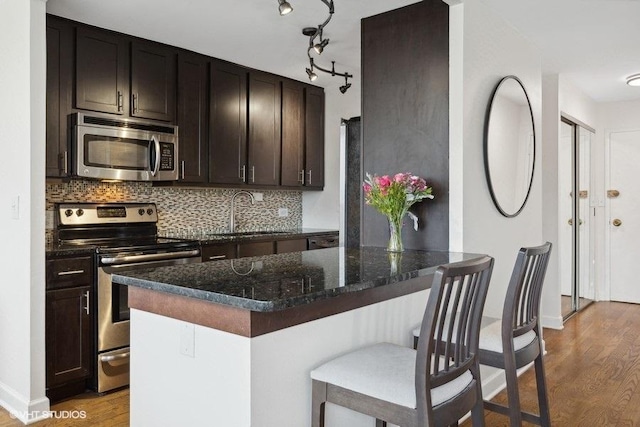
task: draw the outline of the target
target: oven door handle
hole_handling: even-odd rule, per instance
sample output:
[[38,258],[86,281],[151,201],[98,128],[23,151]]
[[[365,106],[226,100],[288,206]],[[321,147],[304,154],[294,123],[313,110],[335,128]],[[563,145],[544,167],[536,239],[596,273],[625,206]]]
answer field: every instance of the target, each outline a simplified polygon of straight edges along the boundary
[[102,257],[100,260],[103,265],[107,265],[131,263],[152,261],[167,260],[182,258],[194,257],[200,255],[200,249],[196,249],[192,250],[164,253],[153,254],[133,255],[108,257]]
[[123,352],[125,353],[121,353],[113,355],[104,355],[100,357],[100,361],[103,362],[107,362],[116,360],[121,359],[125,359],[130,357],[130,352]]

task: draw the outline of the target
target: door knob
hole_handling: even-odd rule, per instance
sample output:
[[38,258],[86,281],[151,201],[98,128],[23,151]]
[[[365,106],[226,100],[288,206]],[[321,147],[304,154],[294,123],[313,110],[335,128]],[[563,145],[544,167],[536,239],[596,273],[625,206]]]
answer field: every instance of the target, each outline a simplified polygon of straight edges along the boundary
[[612,223],[615,227],[619,227],[622,223],[622,221],[621,220],[616,218],[616,219],[613,220]]
[[[568,223],[570,226],[573,225],[573,221],[574,220],[570,219],[569,218]],[[581,225],[583,224],[583,221],[580,219],[579,218],[578,224]]]
[[620,194],[621,193],[617,190],[608,190],[607,193],[607,197],[610,198],[617,198]]

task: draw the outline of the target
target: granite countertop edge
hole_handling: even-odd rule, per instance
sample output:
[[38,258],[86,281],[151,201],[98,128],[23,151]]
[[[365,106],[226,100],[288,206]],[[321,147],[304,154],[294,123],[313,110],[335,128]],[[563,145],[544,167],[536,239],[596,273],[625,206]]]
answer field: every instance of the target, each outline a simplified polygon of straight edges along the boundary
[[339,287],[327,289],[290,298],[267,301],[263,301],[239,297],[211,291],[196,289],[144,279],[113,274],[113,282],[121,284],[186,297],[258,312],[274,312],[305,305],[318,301],[373,288],[390,285],[433,274],[437,270],[437,265],[388,277],[380,277],[370,280]]

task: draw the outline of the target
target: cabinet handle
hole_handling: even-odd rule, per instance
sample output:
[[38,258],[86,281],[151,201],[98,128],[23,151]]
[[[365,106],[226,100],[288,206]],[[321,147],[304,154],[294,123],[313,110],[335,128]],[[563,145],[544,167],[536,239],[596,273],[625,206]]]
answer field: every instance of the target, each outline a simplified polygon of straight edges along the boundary
[[89,315],[90,313],[90,303],[89,305],[90,297],[90,291],[86,291],[84,294],[84,296],[86,299],[86,304],[84,308],[86,314]]
[[120,359],[125,359],[130,357],[130,352],[126,352],[122,353],[113,355],[109,355],[101,356],[100,359],[101,362],[107,362],[114,361]]
[[64,176],[68,175],[68,151],[64,151],[62,154],[62,166],[63,167],[59,168],[63,173]]
[[246,177],[246,165],[242,165],[240,169],[239,177],[242,182],[244,182]]
[[118,112],[122,112],[123,110],[123,95],[121,91],[117,91],[117,104]]
[[132,94],[133,113],[134,114],[138,113],[137,112],[138,97],[136,93]]
[[185,178],[185,160],[181,161],[181,179],[184,180]]
[[70,271],[58,272],[58,276],[64,276],[68,275],[81,274],[85,272],[84,270],[74,270]]
[[210,256],[209,259],[209,260],[213,260],[224,259],[226,258],[226,255],[218,255],[214,256]]
[[312,170],[308,170],[307,174],[308,176],[307,183],[308,185],[312,185]]
[[302,185],[304,185],[305,171],[306,170],[302,169],[299,174],[299,177],[298,182]]
[[252,166],[251,169],[251,182],[254,183],[255,183],[255,166]]

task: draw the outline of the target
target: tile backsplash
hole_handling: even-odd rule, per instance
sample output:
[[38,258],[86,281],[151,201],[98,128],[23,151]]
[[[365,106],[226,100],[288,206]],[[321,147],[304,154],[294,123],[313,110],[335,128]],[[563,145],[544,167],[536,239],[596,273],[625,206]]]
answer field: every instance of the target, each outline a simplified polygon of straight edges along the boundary
[[[191,236],[214,232],[228,231],[232,196],[238,189],[154,187],[149,182],[125,182],[109,183],[87,180],[71,180],[70,182],[54,183],[46,183],[46,205],[47,215],[53,215],[55,203],[98,202],[156,202],[158,213],[158,229],[160,234],[179,236]],[[235,201],[236,209],[235,222],[237,231],[260,230],[283,230],[296,229],[302,227],[302,193],[298,191],[247,190],[254,194],[262,193],[262,201],[257,201],[252,205],[248,196],[244,195],[238,196]],[[49,243],[53,238],[53,229],[46,229],[46,238]],[[286,209],[288,216],[279,216],[280,211]]]

